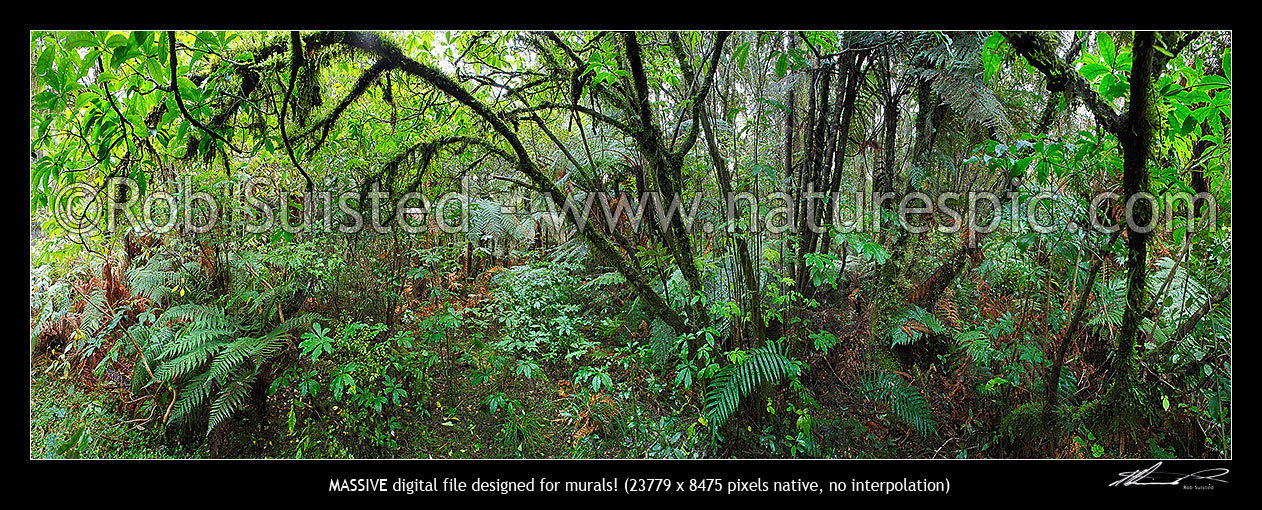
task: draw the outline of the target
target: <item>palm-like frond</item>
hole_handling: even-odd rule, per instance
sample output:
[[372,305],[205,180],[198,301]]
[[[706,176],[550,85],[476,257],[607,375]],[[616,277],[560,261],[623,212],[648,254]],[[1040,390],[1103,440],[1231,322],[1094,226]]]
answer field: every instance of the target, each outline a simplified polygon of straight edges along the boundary
[[886,403],[900,420],[911,426],[923,436],[937,435],[936,422],[932,415],[932,411],[919,391],[907,383],[899,376],[891,372],[882,370],[874,373],[863,380],[861,388],[864,397],[870,401]]
[[707,418],[716,430],[724,424],[736,410],[742,398],[750,394],[758,385],[778,382],[788,377],[798,377],[799,368],[783,349],[769,342],[768,344],[748,352],[747,356],[741,364],[723,367],[710,383],[705,400],[705,410]]

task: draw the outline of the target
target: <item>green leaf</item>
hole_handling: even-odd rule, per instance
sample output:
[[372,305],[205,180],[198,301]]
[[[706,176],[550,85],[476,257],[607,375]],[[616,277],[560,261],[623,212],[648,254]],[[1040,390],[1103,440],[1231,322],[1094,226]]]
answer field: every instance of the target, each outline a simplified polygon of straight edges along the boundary
[[1112,85],[1107,89],[1107,94],[1112,97],[1121,97],[1126,95],[1130,89],[1129,84],[1124,82],[1120,82]]
[[765,98],[758,98],[758,101],[762,102],[778,109],[787,113],[788,109],[785,105],[773,99]]
[[48,46],[40,55],[36,63],[36,74],[40,76],[46,75],[49,71],[55,58],[55,54],[56,48],[53,46]]
[[136,43],[136,47],[142,47],[150,41],[152,36],[152,32],[148,31],[136,31],[131,34],[133,39]]
[[117,48],[122,47],[124,48],[128,46],[128,38],[125,34],[115,33],[108,37],[105,43],[105,48]]
[[739,45],[735,50],[734,55],[738,64],[741,69],[745,69],[745,64],[749,53],[750,43],[746,42]]
[[1222,65],[1225,77],[1230,81],[1232,78],[1232,50],[1230,47],[1226,49],[1222,58]]
[[1111,70],[1103,65],[1096,63],[1088,63],[1082,67],[1079,71],[1082,75],[1090,81],[1094,81],[1099,76],[1107,73],[1111,73]]
[[788,56],[784,53],[780,53],[779,57],[776,63],[775,68],[776,73],[778,78],[783,78],[786,73],[788,65]]
[[169,85],[169,69],[163,67],[162,63],[156,59],[149,58],[151,59],[146,59],[146,66],[151,78],[160,85],[165,86]]
[[86,91],[76,96],[75,103],[76,108],[83,108],[93,103],[92,102],[100,97],[96,92]]
[[65,33],[65,40],[64,45],[69,49],[74,49],[86,47],[95,47],[98,43],[96,38],[91,32],[83,31],[73,31]]
[[1100,55],[1110,67],[1116,67],[1117,52],[1112,37],[1105,32],[1101,32],[1097,34],[1097,43]]

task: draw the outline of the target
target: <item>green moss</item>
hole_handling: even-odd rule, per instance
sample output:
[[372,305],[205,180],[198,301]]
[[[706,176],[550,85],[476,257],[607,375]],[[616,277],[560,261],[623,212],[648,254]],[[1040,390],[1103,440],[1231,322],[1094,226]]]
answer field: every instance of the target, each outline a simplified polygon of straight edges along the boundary
[[1145,405],[1142,391],[1132,384],[1122,384],[1116,381],[1102,398],[1083,404],[1074,414],[1073,419],[1090,429],[1099,433],[1104,437],[1133,430],[1146,423],[1152,423],[1155,417],[1150,406]]
[[1025,441],[1044,437],[1048,431],[1048,427],[1042,422],[1042,405],[1038,403],[1028,403],[1017,407],[1007,414],[1002,420],[1000,426],[1000,433],[1007,442],[1014,444],[1019,444]]

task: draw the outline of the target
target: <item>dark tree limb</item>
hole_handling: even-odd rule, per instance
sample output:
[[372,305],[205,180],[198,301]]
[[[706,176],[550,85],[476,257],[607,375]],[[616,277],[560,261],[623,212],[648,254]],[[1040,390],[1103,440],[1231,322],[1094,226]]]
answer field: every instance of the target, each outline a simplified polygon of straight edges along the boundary
[[313,182],[310,176],[300,163],[295,156],[291,141],[287,134],[286,123],[286,115],[289,103],[291,99],[295,80],[298,70],[303,63],[302,44],[298,31],[291,31],[291,45],[290,74],[280,113],[279,124],[281,133],[281,137],[290,160],[303,176],[306,181],[308,194],[314,190]]
[[1077,332],[1085,316],[1086,305],[1093,288],[1094,283],[1106,257],[1106,251],[1120,235],[1121,229],[1117,229],[1110,237],[1100,250],[1088,270],[1086,283],[1078,295],[1071,321],[1061,333],[1057,335],[1058,343],[1054,359],[1048,375],[1045,381],[1044,407],[1042,417],[1044,423],[1050,423],[1053,408],[1056,404],[1060,378],[1068,346]]
[[171,75],[169,87],[174,93],[177,105],[182,114],[182,116],[196,127],[223,143],[235,153],[242,153],[233,144],[221,135],[194,118],[187,109],[180,94],[177,78],[177,70],[178,64],[176,54],[176,49],[177,45],[174,31],[168,31],[168,37],[170,41],[170,71]]
[[393,64],[387,60],[381,59],[361,75],[352,89],[326,117],[313,125],[306,131],[295,136],[294,140],[301,140],[317,130],[321,130],[321,138],[307,151],[307,157],[311,156],[324,144],[331,129],[342,113],[368,89],[370,85],[374,82],[384,73],[392,68]]
[[[690,90],[690,100],[694,120],[702,116],[702,106],[709,92],[712,87],[725,40],[730,36],[730,32],[719,32],[716,36],[715,44],[709,59],[704,80],[697,88]],[[681,156],[689,152],[697,140],[700,127],[699,122],[693,122],[689,131],[677,148],[672,151]]]
[[1111,133],[1118,134],[1123,128],[1122,118],[1104,98],[1092,88],[1085,78],[1062,59],[1057,57],[1054,47],[1038,33],[1028,32],[1005,32],[1004,35],[1010,45],[1034,67],[1044,74],[1047,80],[1047,89],[1052,92],[1068,91],[1082,99],[1095,118],[1098,124]]
[[[1131,77],[1131,88],[1124,128],[1118,136],[1123,148],[1123,196],[1132,197],[1148,190],[1149,179],[1146,165],[1152,137],[1152,127],[1149,121],[1149,92],[1153,77],[1153,45],[1155,36],[1154,32],[1137,32],[1134,41],[1134,60]],[[1120,396],[1134,377],[1135,349],[1140,329],[1141,314],[1146,301],[1147,243],[1150,233],[1131,230],[1127,236],[1128,255],[1126,263],[1127,277],[1127,302],[1117,341],[1114,363],[1119,379],[1113,390]],[[1147,225],[1153,213],[1149,205],[1134,208],[1134,225]]]
[[635,135],[636,133],[631,127],[624,123],[600,112],[588,107],[576,104],[568,104],[546,101],[533,106],[519,108],[505,112],[506,115],[514,116],[519,114],[551,109],[563,109],[585,114],[601,122],[611,126],[627,135]]

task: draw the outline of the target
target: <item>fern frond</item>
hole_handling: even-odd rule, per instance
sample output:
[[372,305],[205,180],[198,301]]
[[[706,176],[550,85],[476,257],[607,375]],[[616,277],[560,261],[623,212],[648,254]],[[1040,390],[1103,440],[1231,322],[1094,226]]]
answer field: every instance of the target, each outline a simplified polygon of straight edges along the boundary
[[752,392],[758,385],[766,383],[775,383],[787,377],[798,377],[799,368],[788,355],[772,343],[750,351],[742,364],[723,367],[710,384],[705,400],[705,410],[708,420],[716,430],[726,422],[739,405],[740,400]]
[[207,430],[207,436],[221,423],[244,404],[253,384],[258,370],[254,370],[246,373],[239,377],[232,380],[225,385],[211,406]]
[[95,335],[100,328],[101,324],[109,311],[106,304],[106,297],[103,290],[97,290],[89,296],[84,305],[84,309],[81,318],[79,327],[88,335]]
[[891,372],[882,370],[863,380],[862,389],[864,397],[870,401],[886,403],[897,418],[901,421],[911,426],[922,436],[937,435],[936,422],[932,416],[932,411],[918,390],[907,383],[899,376]]
[[954,336],[955,341],[964,347],[970,359],[977,363],[986,364],[993,360],[995,352],[985,331],[977,330],[971,330],[958,333]]
[[250,358],[261,342],[258,338],[243,337],[232,342],[215,354],[214,358],[206,372],[211,379],[220,380],[229,373],[241,367],[246,359]]
[[192,415],[212,393],[214,382],[205,372],[190,379],[182,385],[178,398],[172,409],[171,421],[180,421],[189,419]]
[[177,381],[201,366],[215,354],[222,350],[227,341],[223,339],[219,339],[199,344],[188,352],[173,359],[163,362],[155,372],[155,377],[165,381]]
[[940,334],[945,332],[946,328],[937,317],[916,305],[909,305],[895,320],[892,324],[889,331],[891,338],[891,346],[911,344],[928,334]]
[[604,273],[592,280],[582,285],[581,288],[586,289],[594,287],[603,287],[613,285],[619,285],[626,282],[625,277],[620,273],[616,271]]
[[214,327],[199,327],[195,326],[189,328],[185,334],[166,344],[160,355],[160,359],[170,359],[185,354],[206,343],[225,340],[235,334],[235,329]]
[[228,327],[229,321],[222,311],[215,307],[191,303],[174,306],[163,313],[159,320],[160,323],[181,321],[201,324],[205,327]]
[[134,267],[127,272],[132,294],[136,296],[143,296],[156,303],[165,303],[171,292],[171,288],[179,279],[179,271],[175,269],[175,262],[162,253],[155,253],[144,265]]

